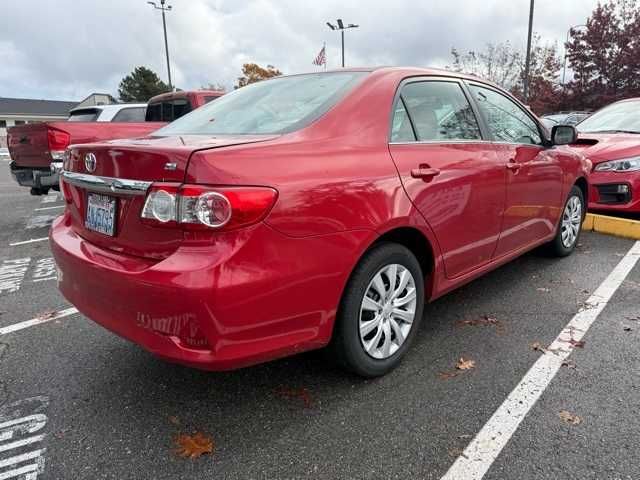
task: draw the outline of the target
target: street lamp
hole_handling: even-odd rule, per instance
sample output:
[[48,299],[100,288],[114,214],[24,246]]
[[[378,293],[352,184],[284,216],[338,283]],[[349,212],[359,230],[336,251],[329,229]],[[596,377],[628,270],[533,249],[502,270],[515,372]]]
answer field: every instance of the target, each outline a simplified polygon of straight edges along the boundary
[[528,100],[529,90],[529,76],[530,68],[531,50],[532,30],[534,10],[534,0],[530,0],[530,7],[529,18],[528,33],[527,48],[526,52],[525,69],[524,78],[523,93],[524,101],[526,104]]
[[563,90],[566,89],[565,77],[566,73],[567,59],[567,46],[566,46],[569,41],[569,39],[572,30],[588,26],[584,24],[578,24],[580,25],[575,25],[570,27],[567,32],[566,41],[564,47],[564,54],[563,71],[562,78]]
[[160,6],[157,6],[155,2],[149,0],[147,3],[153,6],[154,9],[162,10],[162,18],[163,24],[164,38],[166,57],[168,77],[168,85],[171,91],[173,91],[171,76],[167,35],[165,15],[165,11],[171,11],[173,6],[169,5],[165,6],[166,0],[160,0]]
[[345,67],[344,32],[347,29],[354,28],[358,28],[360,25],[352,24],[344,25],[342,19],[337,19],[337,27],[329,22],[327,22],[328,27],[332,30],[340,30],[341,34],[342,54],[342,67]]

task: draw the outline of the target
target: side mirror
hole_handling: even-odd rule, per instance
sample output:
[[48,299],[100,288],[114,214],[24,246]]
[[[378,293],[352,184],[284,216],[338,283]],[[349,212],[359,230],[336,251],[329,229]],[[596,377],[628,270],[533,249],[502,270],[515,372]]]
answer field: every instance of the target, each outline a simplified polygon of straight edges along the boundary
[[555,145],[566,145],[574,143],[577,139],[577,131],[575,127],[570,125],[554,125],[552,128],[551,135],[552,143]]

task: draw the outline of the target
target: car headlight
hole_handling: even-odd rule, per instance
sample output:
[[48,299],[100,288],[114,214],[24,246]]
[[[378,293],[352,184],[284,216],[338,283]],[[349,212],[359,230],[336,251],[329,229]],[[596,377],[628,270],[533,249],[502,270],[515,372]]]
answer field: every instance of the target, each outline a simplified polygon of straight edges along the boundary
[[595,171],[608,171],[623,172],[636,171],[640,170],[640,157],[635,157],[633,158],[623,159],[601,163],[595,166]]

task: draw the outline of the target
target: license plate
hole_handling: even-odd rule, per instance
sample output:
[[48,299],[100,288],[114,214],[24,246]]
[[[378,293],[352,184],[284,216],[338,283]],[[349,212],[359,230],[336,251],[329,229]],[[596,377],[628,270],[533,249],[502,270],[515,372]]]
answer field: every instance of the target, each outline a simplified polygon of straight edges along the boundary
[[106,235],[113,236],[115,231],[116,205],[116,198],[105,195],[95,194],[89,193],[87,201],[87,206],[85,224],[86,228],[100,233]]

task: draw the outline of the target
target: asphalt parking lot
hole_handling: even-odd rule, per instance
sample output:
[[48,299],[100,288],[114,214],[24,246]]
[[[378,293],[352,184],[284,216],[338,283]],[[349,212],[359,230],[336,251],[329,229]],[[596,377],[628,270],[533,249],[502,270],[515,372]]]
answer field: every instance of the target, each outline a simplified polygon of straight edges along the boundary
[[[584,234],[575,255],[557,261],[535,251],[427,306],[423,326],[410,353],[396,372],[369,382],[334,369],[320,353],[310,353],[234,372],[206,373],[166,363],[76,314],[50,319],[71,306],[57,293],[55,271],[46,239],[49,224],[62,210],[59,196],[33,197],[10,181],[6,162],[0,164],[0,478],[38,479],[353,478],[442,478],[454,463],[469,460],[467,446],[490,424],[492,416],[540,357],[558,354],[549,346],[575,316],[594,307],[587,301],[622,260],[627,262],[630,272],[617,276],[616,291],[587,330],[576,333],[572,351],[549,382],[538,389],[541,396],[507,438],[502,434],[503,449],[479,460],[490,479],[640,479],[640,349],[640,267],[628,253],[635,242],[596,234]],[[174,449],[177,435],[201,432],[213,441],[214,452],[194,459],[180,457]],[[471,467],[446,478],[474,479]],[[455,369],[461,357],[472,369]]]

